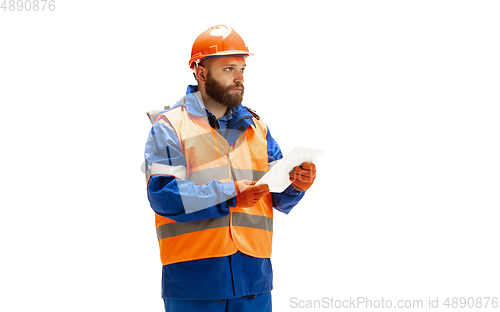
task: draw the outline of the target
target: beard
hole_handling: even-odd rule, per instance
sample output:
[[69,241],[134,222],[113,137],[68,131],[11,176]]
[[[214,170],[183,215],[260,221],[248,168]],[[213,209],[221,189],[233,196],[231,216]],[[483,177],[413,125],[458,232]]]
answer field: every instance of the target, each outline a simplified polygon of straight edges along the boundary
[[[226,87],[222,85],[212,77],[212,75],[208,71],[205,86],[205,90],[208,96],[212,98],[219,103],[229,108],[233,108],[238,106],[242,103],[244,91],[244,85],[238,82]],[[230,94],[230,91],[237,87],[241,89],[241,93]]]

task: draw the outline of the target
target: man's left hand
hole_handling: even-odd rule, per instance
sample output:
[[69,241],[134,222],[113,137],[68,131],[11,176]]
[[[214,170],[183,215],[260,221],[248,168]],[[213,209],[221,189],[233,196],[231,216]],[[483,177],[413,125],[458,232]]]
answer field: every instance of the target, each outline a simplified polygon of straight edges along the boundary
[[294,188],[299,191],[304,191],[310,188],[314,181],[316,176],[316,167],[313,163],[305,162],[300,166],[296,166],[290,173],[290,180]]

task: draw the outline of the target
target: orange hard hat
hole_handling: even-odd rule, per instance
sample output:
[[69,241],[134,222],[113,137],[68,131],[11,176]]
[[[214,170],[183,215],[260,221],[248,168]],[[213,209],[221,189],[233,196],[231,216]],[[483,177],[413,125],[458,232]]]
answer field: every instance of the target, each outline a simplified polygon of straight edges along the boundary
[[236,55],[245,57],[252,54],[249,51],[240,35],[229,26],[221,24],[210,28],[205,31],[198,36],[193,45],[191,55],[189,62],[190,69],[194,69],[194,65],[198,63],[201,59],[209,57],[226,56]]

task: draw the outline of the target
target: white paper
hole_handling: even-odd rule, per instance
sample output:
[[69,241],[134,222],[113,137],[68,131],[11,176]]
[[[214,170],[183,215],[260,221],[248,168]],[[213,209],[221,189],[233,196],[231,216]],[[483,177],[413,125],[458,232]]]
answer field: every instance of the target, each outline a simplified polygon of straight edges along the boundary
[[325,151],[302,147],[296,147],[269,170],[255,185],[267,184],[271,192],[280,193],[284,191],[291,183],[289,173],[296,166],[300,166],[304,162],[315,162]]

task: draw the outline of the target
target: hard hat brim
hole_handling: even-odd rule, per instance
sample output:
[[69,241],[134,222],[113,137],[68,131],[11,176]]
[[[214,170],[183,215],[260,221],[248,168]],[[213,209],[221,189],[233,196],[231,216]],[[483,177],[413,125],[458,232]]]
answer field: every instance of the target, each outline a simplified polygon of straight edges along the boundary
[[201,60],[206,58],[221,57],[238,56],[245,57],[245,58],[250,55],[254,55],[254,54],[247,51],[239,50],[232,50],[230,51],[223,51],[215,53],[204,55],[203,54],[197,55],[192,58],[189,63],[189,65],[193,70],[193,63],[197,60]]

